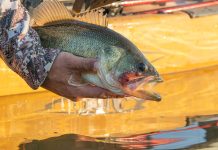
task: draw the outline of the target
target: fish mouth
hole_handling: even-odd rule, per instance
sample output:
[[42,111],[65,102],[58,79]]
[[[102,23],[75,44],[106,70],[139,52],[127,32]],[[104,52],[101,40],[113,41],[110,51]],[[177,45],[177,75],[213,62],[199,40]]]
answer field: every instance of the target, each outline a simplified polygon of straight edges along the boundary
[[132,80],[127,82],[124,87],[124,89],[125,93],[131,96],[138,97],[136,98],[141,98],[147,100],[157,101],[161,101],[162,98],[161,98],[160,94],[154,91],[153,92],[153,87],[159,83],[163,82],[163,79],[159,76],[151,76],[147,77],[139,76]]

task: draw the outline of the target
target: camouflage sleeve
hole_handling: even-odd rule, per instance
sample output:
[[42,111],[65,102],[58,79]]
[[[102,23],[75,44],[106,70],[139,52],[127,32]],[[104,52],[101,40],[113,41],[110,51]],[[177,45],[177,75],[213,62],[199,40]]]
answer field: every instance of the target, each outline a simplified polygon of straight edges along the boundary
[[38,34],[29,26],[30,18],[29,14],[26,9],[22,6],[18,0],[0,0],[0,13],[1,17],[0,24],[0,56],[10,68],[22,77],[28,84],[31,88],[36,89],[43,83],[47,76],[56,57],[60,51],[56,49],[46,49],[42,47]]

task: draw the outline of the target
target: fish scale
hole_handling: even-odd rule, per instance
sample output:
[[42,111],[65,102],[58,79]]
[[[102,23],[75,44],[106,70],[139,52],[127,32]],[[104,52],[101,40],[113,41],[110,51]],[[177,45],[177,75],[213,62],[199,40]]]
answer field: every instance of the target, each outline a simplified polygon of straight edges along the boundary
[[63,51],[72,52],[76,55],[84,57],[88,57],[95,58],[99,49],[104,49],[108,46],[117,44],[119,40],[120,39],[109,37],[108,35],[105,31],[103,32],[96,30],[91,30],[86,28],[82,28],[80,27],[76,24],[72,22],[71,26],[63,25],[50,26],[46,27],[35,28],[38,33],[40,36],[42,43],[43,46],[52,48],[56,48],[58,47],[62,49]]
[[[158,94],[139,87],[144,87],[141,85],[160,81],[160,76],[153,66],[149,63],[140,50],[129,40],[120,34],[106,27],[89,23],[78,21],[72,18],[68,11],[65,7],[55,0],[53,1],[49,1],[42,3],[36,11],[37,13],[35,20],[38,21],[41,26],[33,27],[38,32],[43,47],[48,48],[56,48],[74,55],[86,58],[97,58],[98,64],[97,73],[82,73],[81,75],[84,81],[83,83],[77,83],[80,81],[75,81],[73,77],[71,77],[69,83],[73,86],[81,86],[85,83],[89,83],[109,90],[117,94],[132,96],[139,98],[147,99],[159,101],[162,98]],[[54,16],[56,15],[50,8],[57,10],[65,15],[62,16]],[[98,11],[94,16],[100,17]],[[57,20],[56,18],[61,18],[61,20]],[[46,15],[49,11],[51,14]],[[92,12],[93,15],[96,12]],[[46,23],[46,17],[48,21]]]

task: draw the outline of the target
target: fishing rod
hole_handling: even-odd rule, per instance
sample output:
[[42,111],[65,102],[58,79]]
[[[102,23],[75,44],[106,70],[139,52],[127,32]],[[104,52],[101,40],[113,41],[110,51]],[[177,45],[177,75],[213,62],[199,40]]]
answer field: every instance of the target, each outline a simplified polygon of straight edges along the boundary
[[138,12],[134,12],[130,14],[151,14],[166,13],[170,13],[178,11],[182,11],[187,10],[198,8],[208,7],[218,5],[218,0],[212,0],[210,1],[197,3],[193,4],[189,4],[177,6],[168,7],[156,9],[143,11]]
[[128,7],[140,5],[156,4],[158,4],[170,2],[174,2],[176,0],[125,0],[127,1],[119,2],[118,4],[119,6]]

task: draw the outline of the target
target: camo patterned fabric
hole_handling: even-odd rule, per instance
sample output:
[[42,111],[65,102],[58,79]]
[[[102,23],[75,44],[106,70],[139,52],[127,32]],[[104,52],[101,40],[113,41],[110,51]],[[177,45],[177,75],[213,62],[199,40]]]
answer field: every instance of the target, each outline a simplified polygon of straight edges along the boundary
[[0,0],[0,13],[1,17],[0,24],[0,56],[10,68],[22,77],[28,84],[31,88],[36,89],[42,85],[48,74],[54,61],[58,54],[59,54],[60,50],[56,49],[46,49],[42,47],[38,34],[29,26],[30,21],[30,17],[28,11],[21,5],[19,0]]

